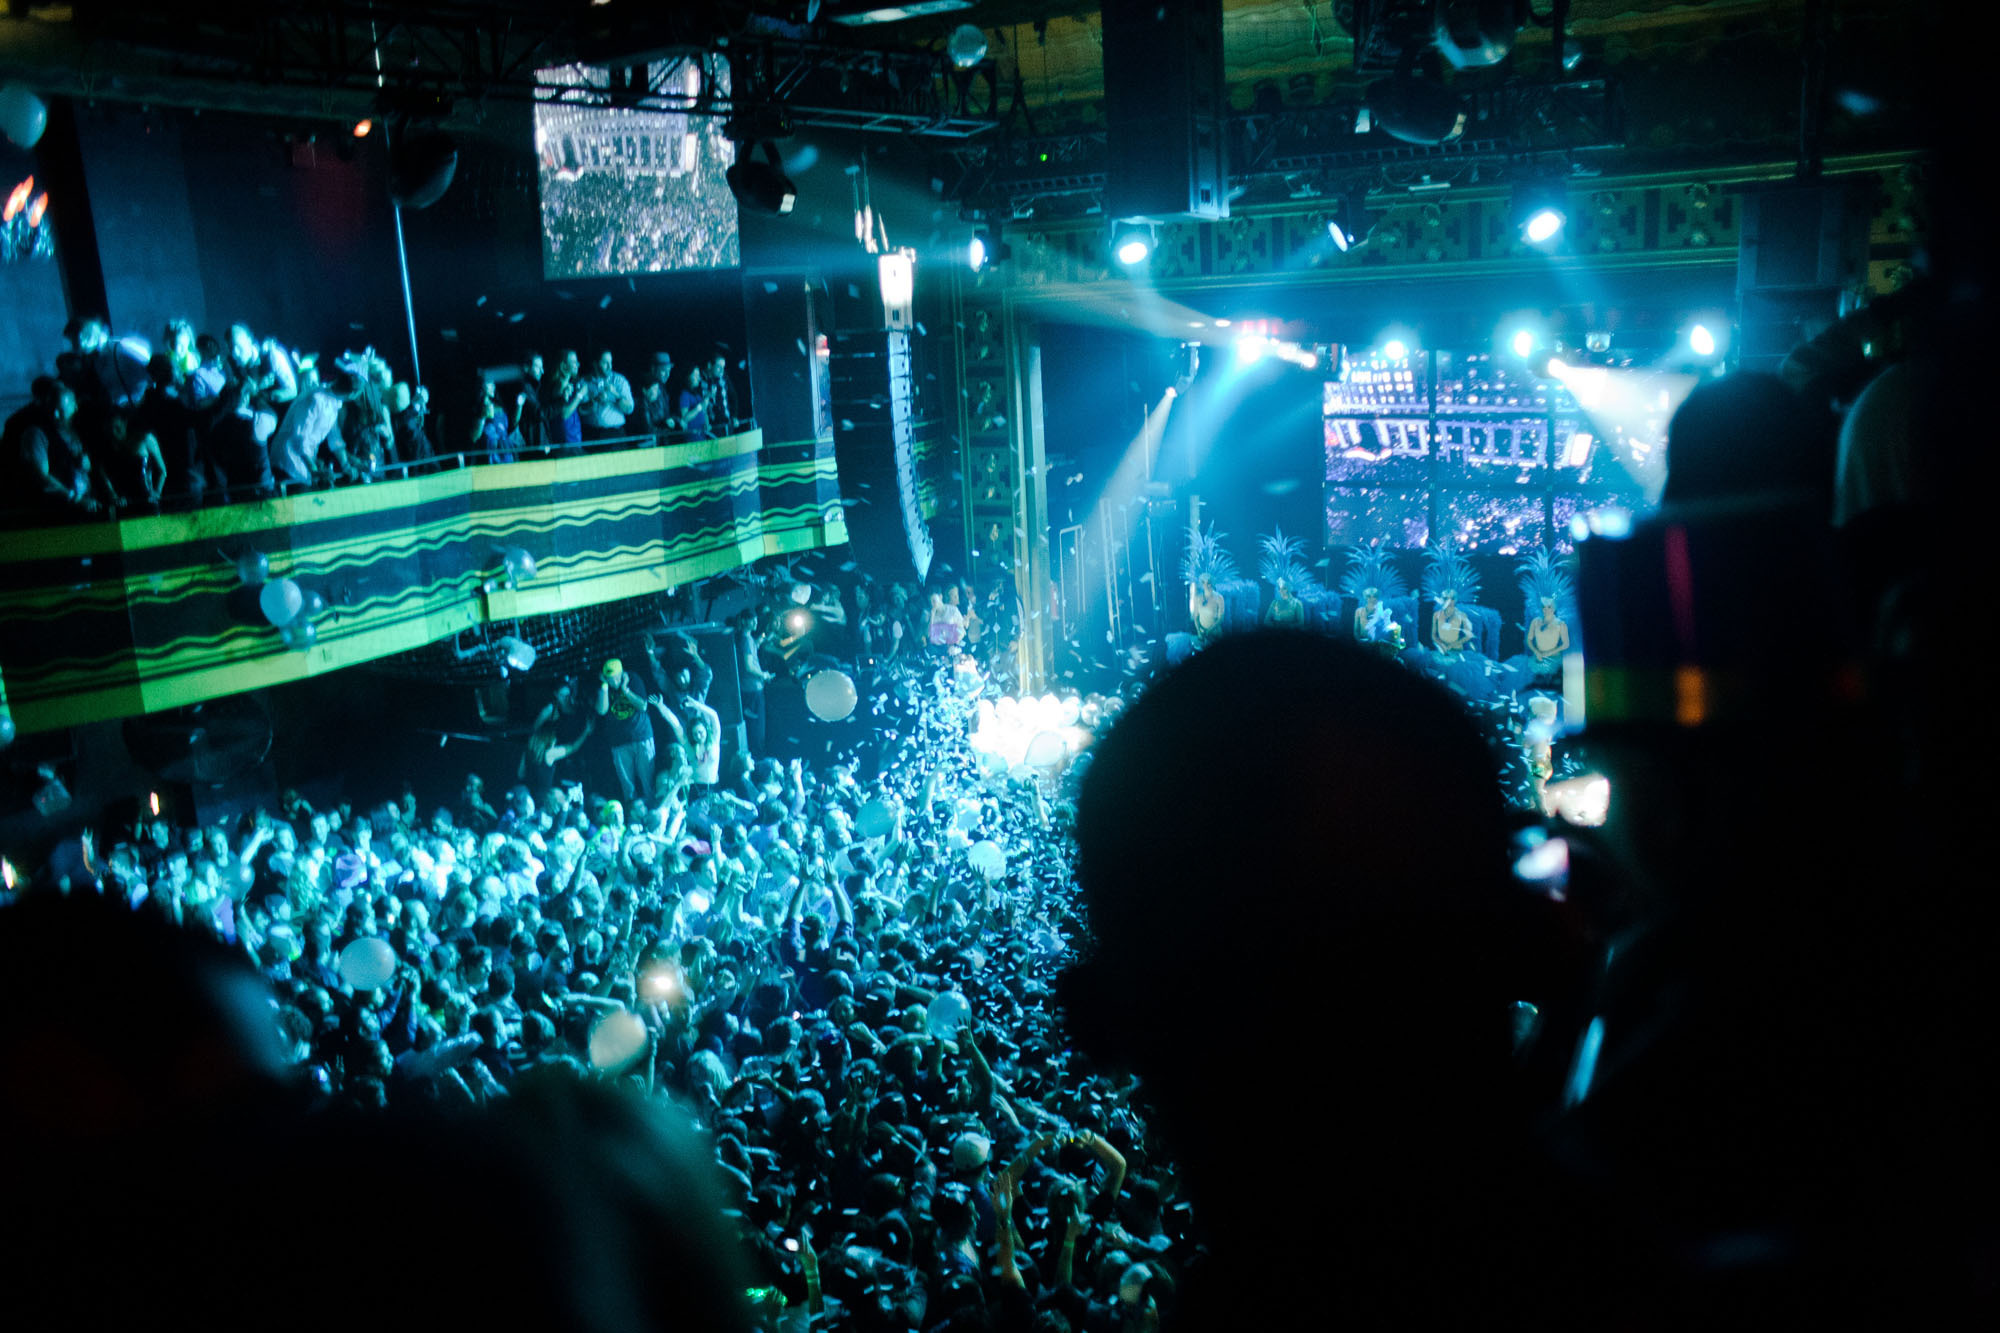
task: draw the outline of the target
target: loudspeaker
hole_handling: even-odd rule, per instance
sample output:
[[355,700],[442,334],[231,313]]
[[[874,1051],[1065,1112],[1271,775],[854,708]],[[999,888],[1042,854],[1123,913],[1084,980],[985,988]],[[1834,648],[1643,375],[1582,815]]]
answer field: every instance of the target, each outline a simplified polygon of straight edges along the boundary
[[804,272],[746,274],[743,283],[748,344],[749,414],[739,404],[738,415],[754,414],[768,444],[832,440],[830,361],[831,310],[825,284],[817,275]]
[[869,331],[840,334],[836,341],[835,403],[842,424],[836,440],[836,455],[844,492],[857,501],[845,514],[850,544],[861,563],[881,578],[926,581],[934,551],[932,537],[922,515],[916,475],[916,452],[920,432],[933,428],[922,412],[915,372],[913,334],[901,330]]
[[1839,317],[1842,295],[1866,281],[1869,220],[1858,193],[1842,183],[1817,183],[1744,193],[1737,280],[1739,312],[1736,350],[1739,368],[1770,371],[1819,324]]
[[1102,6],[1103,54],[1108,161],[1104,210],[1107,217],[1219,219],[1228,216],[1223,117],[1227,107],[1223,68],[1221,0],[1105,0]]

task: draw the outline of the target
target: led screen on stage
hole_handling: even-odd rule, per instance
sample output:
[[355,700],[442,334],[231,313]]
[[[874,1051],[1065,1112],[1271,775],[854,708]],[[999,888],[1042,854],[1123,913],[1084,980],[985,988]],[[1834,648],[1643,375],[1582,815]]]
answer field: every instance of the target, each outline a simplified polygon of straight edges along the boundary
[[[1591,405],[1527,373],[1524,366],[1492,355],[1438,350],[1390,360],[1376,353],[1348,357],[1323,390],[1326,539],[1335,545],[1377,543],[1391,549],[1417,549],[1445,539],[1467,553],[1512,556],[1546,543],[1567,550],[1572,517],[1606,507],[1644,513],[1658,492],[1651,475],[1659,471],[1663,410],[1652,397],[1637,405],[1645,411],[1590,414]],[[1579,379],[1593,398],[1595,379]]]
[[610,106],[611,76],[606,69],[578,65],[540,71],[543,84],[563,87],[561,94],[544,92],[534,107],[545,279],[565,279],[736,267],[740,264],[737,204],[724,175],[735,159],[735,146],[723,133],[723,118],[695,110],[704,100],[729,97],[727,61],[709,56],[676,58],[646,66],[647,82],[634,106]]

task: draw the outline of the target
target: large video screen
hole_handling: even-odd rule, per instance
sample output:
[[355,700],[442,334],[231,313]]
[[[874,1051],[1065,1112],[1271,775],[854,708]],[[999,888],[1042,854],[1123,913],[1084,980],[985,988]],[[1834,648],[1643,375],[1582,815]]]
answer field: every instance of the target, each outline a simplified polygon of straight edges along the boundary
[[[1489,355],[1442,350],[1392,359],[1376,354],[1350,355],[1323,388],[1326,533],[1333,543],[1377,543],[1391,549],[1417,549],[1442,538],[1473,554],[1516,555],[1546,543],[1558,551],[1569,549],[1572,519],[1606,507],[1642,513],[1658,500],[1656,480],[1667,413],[1652,381],[1628,366],[1594,367],[1573,376],[1589,403]],[[1610,387],[1597,394],[1599,377]]]
[[712,56],[676,58],[647,66],[647,83],[635,106],[610,106],[611,76],[604,68],[576,65],[541,71],[542,82],[565,90],[544,93],[534,108],[545,279],[566,279],[736,267],[740,261],[737,205],[724,175],[735,159],[735,145],[724,135],[723,118],[694,110],[707,99],[726,103],[730,88],[727,61]]

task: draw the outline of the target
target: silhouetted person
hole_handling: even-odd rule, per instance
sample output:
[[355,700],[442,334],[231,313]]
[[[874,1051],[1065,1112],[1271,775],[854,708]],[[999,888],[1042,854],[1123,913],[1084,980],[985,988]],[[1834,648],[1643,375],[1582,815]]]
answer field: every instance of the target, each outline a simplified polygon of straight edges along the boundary
[[1775,375],[1739,372],[1700,384],[1677,409],[1668,427],[1667,479],[1662,499],[1668,505],[1737,497],[1790,495],[1814,507],[1816,514],[1831,512],[1835,456],[1833,422],[1823,405],[1809,404]]
[[[1078,873],[1096,950],[1065,978],[1064,999],[1082,1046],[1143,1076],[1185,1175],[1214,1262],[1184,1292],[1180,1328],[1282,1328],[1346,1321],[1489,1325],[1528,1315],[1549,1321],[1583,1302],[1558,1276],[1577,1251],[1555,1220],[1545,1172],[1527,1145],[1512,1067],[1511,1001],[1541,999],[1564,984],[1545,903],[1510,881],[1508,818],[1490,751],[1457,702],[1435,685],[1351,643],[1274,631],[1226,639],[1193,658],[1144,695],[1098,746],[1078,804]],[[1229,955],[1254,948],[1258,963],[1244,970]]]

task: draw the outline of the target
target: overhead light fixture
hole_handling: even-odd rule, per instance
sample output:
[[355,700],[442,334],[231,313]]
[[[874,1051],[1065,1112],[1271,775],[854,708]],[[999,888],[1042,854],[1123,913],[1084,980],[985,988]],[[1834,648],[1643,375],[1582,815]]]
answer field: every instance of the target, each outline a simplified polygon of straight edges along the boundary
[[1262,359],[1271,346],[1270,340],[1259,335],[1247,335],[1237,339],[1235,343],[1236,358],[1239,364],[1248,366],[1256,363]]
[[1691,328],[1689,335],[1689,348],[1697,356],[1706,358],[1715,355],[1718,345],[1715,335],[1706,325],[1698,323]]
[[1114,223],[1111,240],[1112,252],[1118,263],[1127,268],[1135,268],[1147,261],[1153,252],[1155,241],[1152,224],[1142,219],[1129,219]]
[[1516,331],[1512,337],[1510,346],[1517,357],[1527,358],[1536,350],[1538,339],[1533,330],[1524,328]]
[[1011,247],[1001,239],[998,227],[989,226],[976,228],[968,247],[969,266],[976,272],[984,271],[1011,258]]
[[1523,183],[1515,188],[1513,203],[1513,214],[1523,239],[1534,246],[1549,245],[1557,239],[1565,227],[1567,218],[1567,197],[1561,181],[1539,180]]
[[1394,75],[1371,83],[1367,93],[1367,110],[1371,126],[1399,140],[1416,145],[1433,146],[1456,140],[1463,134],[1468,119],[1465,101],[1444,84],[1434,54],[1424,61],[1429,68],[1419,69],[1412,55]]
[[877,4],[862,0],[857,4],[837,7],[837,11],[828,15],[832,22],[846,26],[863,26],[891,23],[924,16],[963,10],[972,8],[975,0],[914,0],[898,5]]
[[789,215],[796,202],[796,186],[782,171],[778,153],[769,140],[759,144],[765,160],[758,161],[755,148],[739,152],[737,159],[725,172],[726,182],[739,204],[773,215]]
[[953,31],[946,44],[947,53],[955,67],[962,70],[975,68],[984,60],[988,50],[988,44],[984,32],[973,23],[962,24]]
[[1438,50],[1453,67],[1459,69],[1488,67],[1501,63],[1511,51],[1522,22],[1523,6],[1517,8],[1512,0],[1437,0],[1433,19],[1433,35]]
[[356,121],[352,128],[352,136],[357,139],[366,137],[373,129],[372,119],[364,118]]
[[1385,359],[1393,361],[1399,361],[1407,359],[1410,353],[1410,348],[1406,341],[1399,337],[1391,337],[1382,344],[1382,353]]

